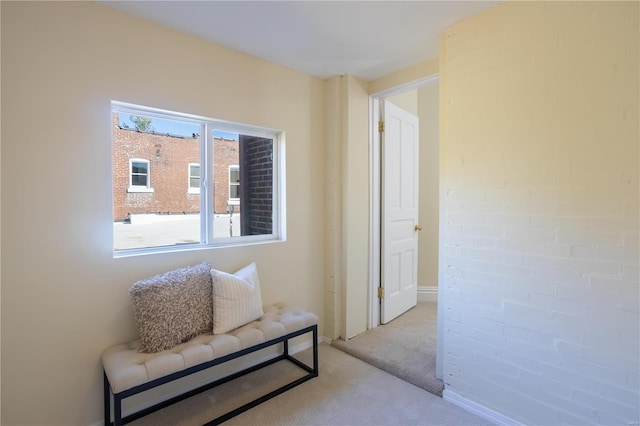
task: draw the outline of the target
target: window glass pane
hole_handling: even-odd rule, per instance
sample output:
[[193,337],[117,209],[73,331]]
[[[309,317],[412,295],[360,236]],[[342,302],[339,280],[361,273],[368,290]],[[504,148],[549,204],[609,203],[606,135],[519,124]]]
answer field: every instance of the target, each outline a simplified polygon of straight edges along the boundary
[[189,173],[190,171],[189,180],[189,184],[190,188],[200,188],[200,167],[201,166],[193,164],[189,166]]
[[[256,235],[269,235],[273,233],[273,139],[249,135],[214,131],[214,168],[215,172],[214,193],[215,207],[214,236],[229,237]],[[224,175],[219,170],[227,171]]]
[[131,178],[131,184],[134,186],[147,186],[147,176],[145,175],[137,175],[133,174]]
[[141,162],[132,162],[132,173],[138,174],[142,173],[146,174],[148,169],[147,168],[147,163]]
[[240,197],[239,190],[240,186],[238,185],[231,185],[230,188],[230,198],[238,198]]
[[[114,110],[112,118],[114,126],[113,137],[113,161],[114,177],[113,188],[114,206],[114,251],[119,250],[179,245],[200,242],[200,194],[186,193],[185,182],[200,188],[199,167],[189,167],[190,163],[200,163],[200,124],[158,118]],[[148,161],[129,161],[140,157]],[[130,188],[129,184],[143,189]],[[188,177],[190,171],[196,173]]]
[[229,166],[229,199],[233,201],[239,201],[240,185],[240,181],[239,166]]

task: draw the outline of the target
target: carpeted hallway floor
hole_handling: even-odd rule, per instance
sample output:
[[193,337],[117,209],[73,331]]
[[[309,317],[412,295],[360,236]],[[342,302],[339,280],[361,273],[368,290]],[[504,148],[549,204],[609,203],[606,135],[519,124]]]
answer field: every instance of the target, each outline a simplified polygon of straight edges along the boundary
[[347,341],[339,340],[332,341],[332,346],[342,350],[372,365],[388,372],[436,395],[441,396],[443,389],[443,382],[435,376],[436,354],[437,317],[437,304],[430,302],[421,302],[414,307],[389,323],[367,331]]
[[[391,425],[491,425],[488,422],[450,403],[326,344],[321,344],[319,348],[319,376],[228,421],[224,425],[324,425],[328,426]],[[284,383],[302,375],[301,370],[286,362],[281,362],[197,395],[131,423],[135,426],[156,426],[160,425],[191,426],[201,425],[219,415]],[[310,350],[299,354],[304,361],[309,361]]]

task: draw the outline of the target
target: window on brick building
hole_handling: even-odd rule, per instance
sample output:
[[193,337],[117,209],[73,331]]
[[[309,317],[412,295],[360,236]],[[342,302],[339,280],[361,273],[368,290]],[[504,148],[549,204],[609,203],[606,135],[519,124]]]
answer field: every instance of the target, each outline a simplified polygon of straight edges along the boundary
[[130,168],[129,166],[130,174],[130,182],[128,192],[152,192],[153,190],[150,185],[149,161],[144,159],[135,158],[129,160]]
[[230,165],[229,168],[229,199],[231,202],[235,201],[239,201],[240,197],[240,173],[238,165]]
[[283,239],[284,185],[280,180],[284,163],[282,156],[283,133],[280,131],[116,102],[112,102],[112,138],[114,255],[122,255],[253,243]]
[[200,164],[196,163],[189,163],[188,168],[189,178],[189,182],[188,193],[193,194],[200,194]]

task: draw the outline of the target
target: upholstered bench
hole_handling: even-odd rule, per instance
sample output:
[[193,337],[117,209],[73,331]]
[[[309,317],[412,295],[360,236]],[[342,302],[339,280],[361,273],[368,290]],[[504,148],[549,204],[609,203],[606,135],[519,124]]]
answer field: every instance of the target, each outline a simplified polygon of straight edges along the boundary
[[[318,334],[317,329],[318,317],[306,311],[281,305],[275,305],[264,309],[264,315],[255,321],[223,334],[201,334],[172,348],[157,353],[143,353],[139,351],[139,341],[113,346],[104,351],[101,358],[104,371],[104,411],[105,425],[111,424],[111,402],[113,396],[113,425],[118,426],[136,419],[203,391],[214,387],[279,361],[288,360],[307,372],[308,374],[263,396],[213,420],[208,424],[218,424],[233,417],[318,375]],[[122,418],[122,401],[126,398],[178,379],[282,342],[281,354],[273,358],[202,386],[196,389]],[[289,339],[312,332],[313,365],[309,366],[289,355]]]

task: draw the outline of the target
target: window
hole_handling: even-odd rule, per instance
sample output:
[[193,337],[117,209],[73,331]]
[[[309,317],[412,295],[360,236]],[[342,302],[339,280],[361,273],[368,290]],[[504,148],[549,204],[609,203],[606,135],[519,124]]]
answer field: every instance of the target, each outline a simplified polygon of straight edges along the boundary
[[188,193],[193,194],[200,194],[200,164],[196,163],[189,163],[188,168],[189,166],[188,174],[189,172]]
[[229,168],[229,202],[239,201],[240,197],[240,179],[239,166],[235,165],[231,165]]
[[144,159],[139,159],[130,159],[129,163],[130,177],[130,182],[128,192],[152,192],[153,190],[150,186],[149,161]]
[[[284,134],[280,131],[133,105],[113,101],[112,105],[113,231],[114,256],[283,240],[284,183],[280,181],[284,161],[281,154]],[[183,189],[187,181],[187,192]]]

